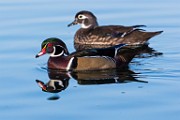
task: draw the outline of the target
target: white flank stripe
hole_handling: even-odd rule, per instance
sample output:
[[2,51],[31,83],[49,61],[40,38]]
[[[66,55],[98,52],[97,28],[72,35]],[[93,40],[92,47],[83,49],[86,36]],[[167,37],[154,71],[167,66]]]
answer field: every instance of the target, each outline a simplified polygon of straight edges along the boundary
[[114,57],[116,57],[117,53],[117,52],[119,48],[115,48],[115,52]]
[[66,69],[67,71],[70,70],[71,64],[72,66],[72,62],[74,59],[74,57],[72,57],[69,62]]
[[122,39],[126,34],[126,32],[124,32],[121,36]]

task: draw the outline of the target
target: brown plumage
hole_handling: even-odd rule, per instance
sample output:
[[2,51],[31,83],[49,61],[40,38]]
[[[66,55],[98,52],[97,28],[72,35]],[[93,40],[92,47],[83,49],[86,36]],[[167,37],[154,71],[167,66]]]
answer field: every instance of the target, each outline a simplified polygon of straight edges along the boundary
[[95,44],[108,45],[116,45],[121,43],[125,43],[130,45],[134,45],[145,44],[148,40],[154,36],[159,34],[163,32],[164,31],[151,32],[147,32],[144,30],[139,28],[141,27],[145,27],[145,25],[124,26],[120,25],[116,25],[98,26],[98,24],[97,19],[94,14],[88,11],[81,11],[76,14],[75,19],[72,23],[67,26],[69,26],[77,24],[81,24],[81,28],[77,31],[74,37],[74,43],[77,44],[92,44],[97,45]]

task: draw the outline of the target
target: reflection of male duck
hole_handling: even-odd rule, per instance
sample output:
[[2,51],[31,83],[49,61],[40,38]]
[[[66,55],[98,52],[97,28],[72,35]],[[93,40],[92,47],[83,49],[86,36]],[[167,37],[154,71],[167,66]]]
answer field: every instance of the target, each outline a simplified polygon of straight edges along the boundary
[[49,92],[54,93],[61,92],[61,91],[66,89],[69,84],[69,80],[70,78],[68,74],[64,72],[57,71],[51,70],[49,70],[48,73],[50,79],[46,84],[43,82],[39,80],[36,80],[36,81],[40,87],[41,87],[44,92]]
[[77,80],[78,84],[84,85],[99,84],[104,84],[117,83],[121,83],[136,82],[140,82],[147,83],[147,81],[138,80],[138,74],[132,71],[127,69],[125,70],[116,69],[112,69],[110,70],[94,71],[77,72],[72,72],[71,75],[73,78]]
[[56,80],[50,79],[48,83],[44,84],[45,83],[39,80],[36,80],[36,81],[40,87],[41,87],[44,92],[50,92],[55,93],[60,92],[66,88],[68,86],[66,85],[68,81],[60,80]]
[[50,79],[46,84],[43,82],[39,80],[36,80],[36,81],[40,87],[41,87],[44,92],[56,93],[66,89],[68,86],[70,77],[71,77],[76,80],[77,80],[78,84],[83,85],[101,84],[119,83],[137,82],[147,83],[147,81],[138,80],[138,74],[133,72],[134,71],[127,70],[129,69],[125,70],[112,69],[112,70],[93,71],[77,72],[67,72],[56,70],[48,70],[48,74]]

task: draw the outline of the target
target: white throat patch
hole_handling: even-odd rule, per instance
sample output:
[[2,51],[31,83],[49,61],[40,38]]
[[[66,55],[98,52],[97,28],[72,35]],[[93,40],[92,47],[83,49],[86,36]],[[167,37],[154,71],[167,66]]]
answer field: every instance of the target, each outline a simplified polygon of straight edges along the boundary
[[86,29],[90,27],[92,25],[85,25],[83,22],[81,25],[81,29],[82,28]]

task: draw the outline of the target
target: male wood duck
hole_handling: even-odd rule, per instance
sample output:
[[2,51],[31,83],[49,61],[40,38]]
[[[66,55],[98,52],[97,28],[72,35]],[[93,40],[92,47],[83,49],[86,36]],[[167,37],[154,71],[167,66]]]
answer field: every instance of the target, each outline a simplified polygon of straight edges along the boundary
[[151,32],[147,32],[144,30],[139,28],[141,27],[145,27],[145,25],[124,26],[120,25],[115,25],[99,26],[97,20],[96,16],[91,12],[89,11],[79,11],[75,16],[75,20],[71,23],[68,26],[68,27],[73,25],[80,24],[81,26],[81,27],[76,33],[74,37],[74,43],[77,44],[91,44],[110,45],[116,45],[122,43],[128,44],[131,45],[141,45],[147,43],[147,42],[150,38],[163,32],[164,31]]
[[57,70],[48,69],[48,75],[50,79],[47,83],[45,83],[42,81],[37,79],[36,81],[39,86],[42,90],[42,91],[46,92],[55,93],[61,92],[61,91],[66,89],[67,88],[69,84],[69,80],[71,76],[70,77],[70,72],[68,71],[69,72],[64,72]]
[[57,38],[49,38],[43,41],[41,46],[42,48],[40,52],[36,55],[36,58],[43,55],[47,53],[50,55],[48,62],[48,69],[57,69],[67,71],[75,71],[94,70],[111,69],[116,68],[125,68],[135,55],[134,49],[130,48],[124,48],[125,44],[121,44],[111,47],[107,48],[95,49],[89,49],[76,52],[69,54],[68,50],[64,42],[61,40]]
[[37,83],[42,90],[42,91],[47,92],[56,93],[61,92],[61,91],[66,89],[68,85],[69,80],[65,80],[55,79],[50,79],[46,84],[42,81],[40,80],[36,80]]

